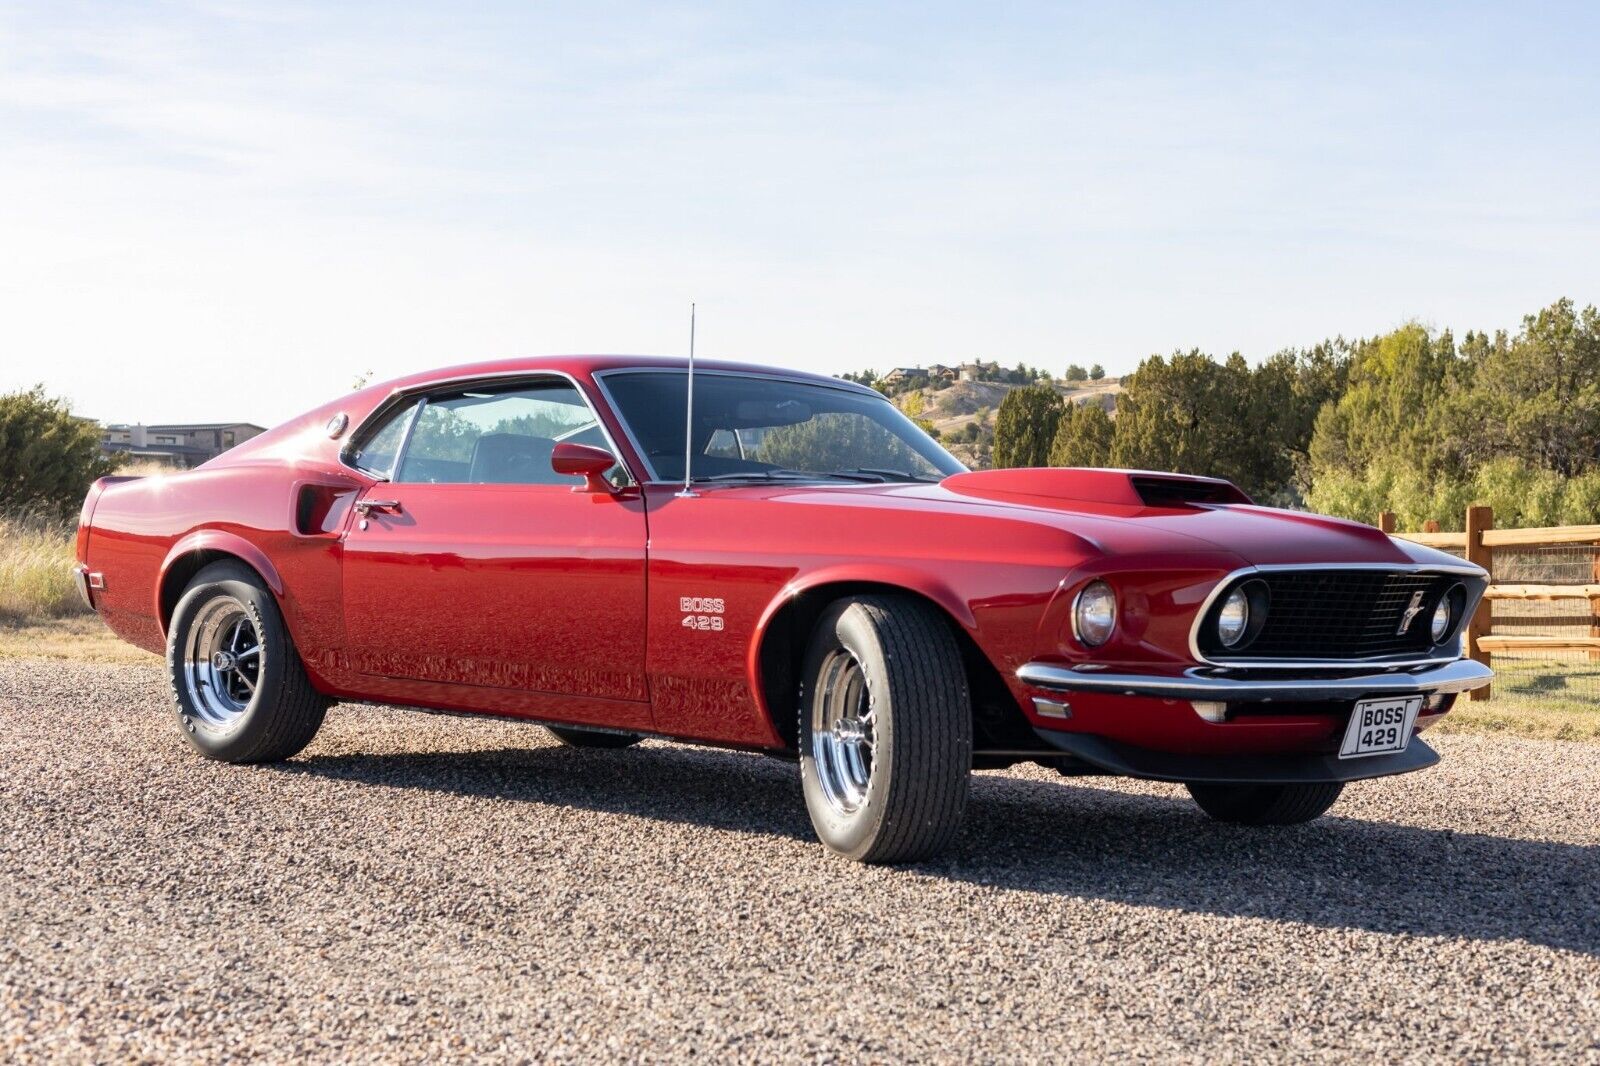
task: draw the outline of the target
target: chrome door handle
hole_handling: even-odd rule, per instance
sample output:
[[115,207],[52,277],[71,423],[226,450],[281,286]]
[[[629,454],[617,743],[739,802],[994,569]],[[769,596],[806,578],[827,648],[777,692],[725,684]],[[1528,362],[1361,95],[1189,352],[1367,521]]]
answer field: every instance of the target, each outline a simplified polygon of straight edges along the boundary
[[382,511],[396,513],[402,513],[401,501],[395,500],[380,500],[362,499],[355,504],[355,509],[364,516],[369,514],[373,511]]

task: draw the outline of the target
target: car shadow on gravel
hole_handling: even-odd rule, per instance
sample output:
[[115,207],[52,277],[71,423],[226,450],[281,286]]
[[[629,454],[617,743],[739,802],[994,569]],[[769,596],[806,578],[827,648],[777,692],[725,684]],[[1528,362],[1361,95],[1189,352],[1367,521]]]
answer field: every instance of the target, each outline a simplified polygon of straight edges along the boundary
[[[1212,823],[1185,798],[1137,795],[1082,785],[977,774],[962,836],[949,855],[907,869],[913,874],[1011,889],[1222,915],[1294,921],[1325,927],[1432,936],[1516,940],[1600,956],[1600,848],[1440,830],[1330,815],[1302,827],[1244,828]],[[282,772],[636,816],[731,831],[813,840],[792,765],[754,755],[649,745],[620,752],[592,752],[550,747],[441,753],[316,756],[281,765]]]

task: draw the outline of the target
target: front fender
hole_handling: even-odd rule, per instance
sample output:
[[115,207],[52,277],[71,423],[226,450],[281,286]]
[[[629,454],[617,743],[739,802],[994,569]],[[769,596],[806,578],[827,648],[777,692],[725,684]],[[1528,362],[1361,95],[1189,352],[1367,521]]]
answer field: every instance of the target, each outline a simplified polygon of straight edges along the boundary
[[869,563],[836,565],[806,572],[786,584],[763,609],[748,648],[745,667],[750,692],[764,717],[777,736],[782,736],[768,701],[762,665],[762,650],[774,618],[796,598],[809,592],[830,586],[877,586],[909,592],[933,602],[969,634],[976,637],[976,624],[970,606],[949,584],[927,571],[911,567]]
[[807,572],[798,576],[784,587],[764,611],[757,629],[758,640],[765,631],[768,622],[787,601],[812,590],[828,585],[867,584],[890,586],[918,594],[934,602],[970,633],[976,624],[969,604],[949,584],[922,568],[875,563],[843,563]]

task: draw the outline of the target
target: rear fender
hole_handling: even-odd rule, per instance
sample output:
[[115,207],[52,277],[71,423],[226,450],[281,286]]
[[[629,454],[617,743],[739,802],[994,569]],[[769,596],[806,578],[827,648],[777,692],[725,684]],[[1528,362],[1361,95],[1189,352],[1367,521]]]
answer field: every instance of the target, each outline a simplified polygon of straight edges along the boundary
[[164,608],[169,582],[175,566],[188,556],[199,552],[220,553],[236,557],[251,567],[260,575],[282,610],[285,604],[284,587],[281,577],[264,552],[255,545],[236,534],[214,529],[204,529],[190,533],[175,543],[162,563],[159,579],[156,584],[153,614],[160,622],[165,637],[168,620]]
[[89,543],[95,509],[102,495],[108,487],[121,483],[140,480],[137,476],[117,475],[101,476],[93,482],[87,492],[81,509],[75,541],[75,556],[78,563],[87,565]]

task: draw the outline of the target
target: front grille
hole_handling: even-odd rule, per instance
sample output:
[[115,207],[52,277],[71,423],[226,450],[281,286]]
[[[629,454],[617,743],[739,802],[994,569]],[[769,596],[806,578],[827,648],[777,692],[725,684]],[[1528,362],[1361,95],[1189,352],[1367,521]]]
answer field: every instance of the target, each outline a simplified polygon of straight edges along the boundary
[[[1295,570],[1257,572],[1242,580],[1264,582],[1270,595],[1265,624],[1246,646],[1227,650],[1215,637],[1215,616],[1224,597],[1219,596],[1201,626],[1201,648],[1208,657],[1236,659],[1365,659],[1429,651],[1431,647],[1430,622],[1435,607],[1458,578],[1443,574],[1360,569]],[[1403,634],[1396,631],[1416,592],[1422,592],[1421,608]]]

